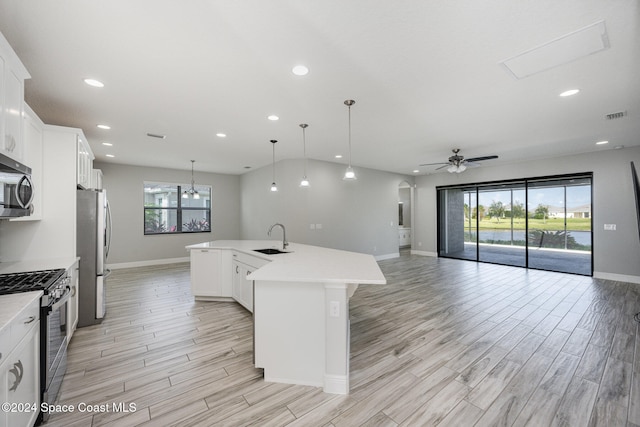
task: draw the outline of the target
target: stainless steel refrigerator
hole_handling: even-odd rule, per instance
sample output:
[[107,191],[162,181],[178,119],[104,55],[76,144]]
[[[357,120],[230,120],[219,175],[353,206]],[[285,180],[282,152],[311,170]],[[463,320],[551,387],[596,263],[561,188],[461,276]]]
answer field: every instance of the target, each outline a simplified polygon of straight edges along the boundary
[[105,190],[77,190],[77,255],[80,259],[79,266],[79,286],[78,327],[88,326],[102,322],[106,312],[106,301],[105,292],[106,278],[109,272],[106,266],[110,243],[111,231],[110,211]]

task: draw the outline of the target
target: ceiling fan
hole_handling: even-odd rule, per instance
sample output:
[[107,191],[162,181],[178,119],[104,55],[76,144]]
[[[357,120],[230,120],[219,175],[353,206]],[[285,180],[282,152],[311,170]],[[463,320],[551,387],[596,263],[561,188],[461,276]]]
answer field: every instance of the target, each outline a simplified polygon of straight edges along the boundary
[[451,173],[460,173],[464,171],[469,167],[476,167],[480,165],[476,162],[493,159],[497,159],[499,157],[497,155],[493,155],[477,157],[466,159],[462,156],[458,154],[460,150],[456,148],[452,150],[454,154],[448,158],[448,162],[432,163],[426,164],[422,164],[419,166],[443,165],[435,170],[438,170],[447,167],[447,171]]

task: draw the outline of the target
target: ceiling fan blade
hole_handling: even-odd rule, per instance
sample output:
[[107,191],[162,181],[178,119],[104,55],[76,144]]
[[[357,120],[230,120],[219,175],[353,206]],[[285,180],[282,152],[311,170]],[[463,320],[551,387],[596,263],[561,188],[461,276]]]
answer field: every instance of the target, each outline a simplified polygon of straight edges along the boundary
[[496,155],[492,155],[488,156],[484,156],[472,158],[465,159],[467,163],[468,162],[474,162],[488,160],[492,159],[496,159],[499,157]]
[[442,164],[444,165],[437,168],[435,169],[438,170],[442,169],[449,166],[451,165],[448,163],[444,163],[446,164]]
[[437,162],[439,163],[431,163],[425,164],[421,164],[418,166],[423,166],[440,165],[447,165],[450,163],[441,162]]

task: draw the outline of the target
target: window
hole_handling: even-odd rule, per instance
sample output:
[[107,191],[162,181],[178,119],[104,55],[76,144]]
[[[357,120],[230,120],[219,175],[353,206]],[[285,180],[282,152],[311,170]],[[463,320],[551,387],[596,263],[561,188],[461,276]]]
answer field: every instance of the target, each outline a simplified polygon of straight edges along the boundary
[[144,182],[144,235],[161,234],[207,232],[211,232],[211,187],[203,185],[193,185],[200,197],[196,199],[192,196],[182,197],[183,191],[190,189],[191,185],[183,184],[176,184]]
[[483,183],[454,186],[438,187],[438,252],[439,256],[592,276],[592,173],[578,174]]

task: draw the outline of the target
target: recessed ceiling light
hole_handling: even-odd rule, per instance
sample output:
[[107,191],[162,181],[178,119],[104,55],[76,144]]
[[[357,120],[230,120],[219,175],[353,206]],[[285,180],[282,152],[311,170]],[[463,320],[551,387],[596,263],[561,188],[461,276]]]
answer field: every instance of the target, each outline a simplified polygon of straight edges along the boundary
[[108,142],[103,142],[102,145],[107,146],[113,146],[113,144]]
[[220,138],[225,138],[227,135],[224,133],[217,133],[216,136]]
[[336,160],[337,159],[341,159],[343,156],[340,154],[336,154],[338,155],[335,155]]
[[297,65],[292,68],[293,75],[294,74],[299,76],[303,76],[308,74],[309,73],[309,69],[306,66],[302,65]]
[[421,172],[417,169],[413,170],[413,173],[417,173]]
[[619,150],[624,148],[624,145],[619,145],[614,147],[615,150]]
[[107,125],[102,124],[98,124],[97,127],[101,129],[107,130],[111,129],[111,127]]
[[83,80],[86,84],[95,87],[100,88],[104,87],[104,83],[95,79],[87,78]]
[[596,145],[601,145],[608,144],[609,141],[603,140],[604,141],[600,141],[596,142]]
[[106,157],[110,157],[111,158],[116,157],[114,155],[110,154],[106,154]]
[[580,92],[580,90],[578,89],[571,89],[563,92],[558,96],[562,97],[566,97],[574,95]]
[[279,120],[279,117],[276,115],[270,115],[266,118],[268,118],[268,120],[275,121]]

